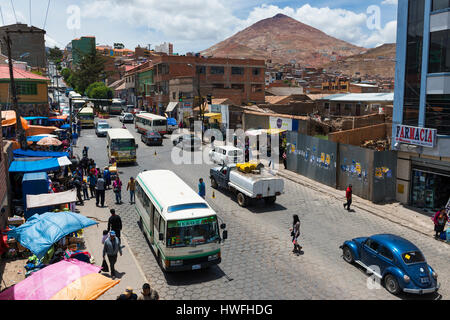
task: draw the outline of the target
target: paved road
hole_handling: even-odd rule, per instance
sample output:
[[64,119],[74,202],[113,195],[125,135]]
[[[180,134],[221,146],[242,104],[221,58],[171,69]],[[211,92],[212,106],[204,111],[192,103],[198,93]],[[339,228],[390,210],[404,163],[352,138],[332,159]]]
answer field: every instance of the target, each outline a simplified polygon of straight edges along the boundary
[[[119,213],[124,224],[124,233],[138,261],[146,276],[159,292],[162,299],[256,299],[260,300],[281,299],[418,299],[414,296],[393,297],[384,289],[367,289],[368,276],[363,270],[344,262],[339,247],[346,239],[378,233],[391,233],[400,235],[412,241],[422,249],[428,261],[439,274],[442,287],[439,295],[420,297],[427,299],[449,299],[450,285],[449,269],[450,253],[449,246],[430,238],[360,210],[350,213],[344,210],[341,202],[290,181],[285,181],[285,194],[279,197],[274,207],[266,208],[263,201],[245,209],[239,207],[232,195],[216,191],[213,199],[208,177],[210,165],[174,165],[171,160],[172,144],[169,138],[164,139],[164,147],[149,147],[142,144],[133,124],[126,125],[139,142],[137,166],[120,167],[119,172],[124,182],[145,169],[169,169],[174,171],[196,191],[199,176],[204,177],[207,184],[207,201],[226,222],[229,239],[223,244],[221,265],[205,270],[168,274],[164,274],[158,266],[152,250],[141,233],[138,223],[138,217],[131,205],[127,204],[128,196],[124,191],[122,195],[125,204],[114,205],[114,194],[110,191],[107,195],[107,204]],[[76,153],[80,154],[84,145],[90,146],[89,155],[102,167],[107,164],[106,143],[105,138],[97,138],[93,130],[83,130]],[[298,256],[293,254],[289,229],[294,213],[299,215],[302,223],[300,239],[305,254]],[[108,121],[114,127],[122,127],[116,117]]]

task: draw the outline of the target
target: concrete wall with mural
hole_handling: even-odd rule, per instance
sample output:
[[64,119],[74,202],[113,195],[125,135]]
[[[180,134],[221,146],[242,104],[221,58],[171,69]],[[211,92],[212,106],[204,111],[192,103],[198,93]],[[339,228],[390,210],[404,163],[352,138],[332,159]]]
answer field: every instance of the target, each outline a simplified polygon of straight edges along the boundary
[[287,160],[288,170],[301,174],[316,181],[344,191],[350,183],[353,187],[353,194],[374,202],[379,202],[395,200],[396,188],[397,155],[395,151],[387,151],[379,152],[350,145],[328,141],[294,132],[287,132]]

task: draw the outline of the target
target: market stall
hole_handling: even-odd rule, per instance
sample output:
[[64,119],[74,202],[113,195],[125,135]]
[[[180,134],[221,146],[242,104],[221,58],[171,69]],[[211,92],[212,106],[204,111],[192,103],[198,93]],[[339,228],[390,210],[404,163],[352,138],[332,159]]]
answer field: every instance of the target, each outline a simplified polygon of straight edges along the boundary
[[48,266],[36,272],[32,275],[24,280],[0,293],[0,300],[95,300],[107,291],[119,283],[121,280],[112,280],[100,274],[101,267],[86,263],[73,259],[68,259]]
[[47,208],[47,210],[52,211],[56,210],[60,211],[67,210],[71,204],[75,203],[77,200],[76,190],[73,189],[68,191],[55,193],[47,193],[34,195],[30,194],[26,194],[26,212],[32,212],[38,210],[32,210],[39,208]]
[[24,224],[8,232],[8,236],[16,239],[20,244],[28,249],[40,259],[42,259],[53,245],[66,236],[73,233],[98,223],[80,214],[68,211],[61,212],[49,212],[39,215],[34,215]]

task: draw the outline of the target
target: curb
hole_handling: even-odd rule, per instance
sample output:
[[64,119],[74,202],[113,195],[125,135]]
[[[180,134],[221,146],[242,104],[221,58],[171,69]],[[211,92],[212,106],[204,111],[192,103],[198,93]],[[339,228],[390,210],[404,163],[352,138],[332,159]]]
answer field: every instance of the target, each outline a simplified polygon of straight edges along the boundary
[[[353,207],[363,210],[369,213],[397,224],[426,236],[431,238],[435,238],[433,236],[421,230],[411,226],[403,223],[397,220],[392,219],[384,215],[374,212],[374,208],[366,205],[356,205],[353,203]],[[288,174],[278,171],[278,175],[293,182],[307,187],[319,192],[324,193],[340,201],[340,197],[333,193],[327,190],[321,189],[315,185],[292,177]],[[382,211],[387,214],[386,212],[380,209],[376,209]]]

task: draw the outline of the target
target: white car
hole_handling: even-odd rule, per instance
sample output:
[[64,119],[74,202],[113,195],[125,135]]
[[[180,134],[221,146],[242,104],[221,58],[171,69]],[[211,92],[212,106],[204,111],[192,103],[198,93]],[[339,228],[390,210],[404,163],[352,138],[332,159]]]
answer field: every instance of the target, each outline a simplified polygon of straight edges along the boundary
[[244,155],[242,150],[233,146],[215,146],[209,153],[210,160],[215,163],[221,164],[225,163],[226,165],[231,164],[240,163],[244,162]]
[[128,122],[128,123],[132,123],[134,122],[134,118],[133,114],[129,113],[124,113],[119,116],[119,120],[123,123]]

